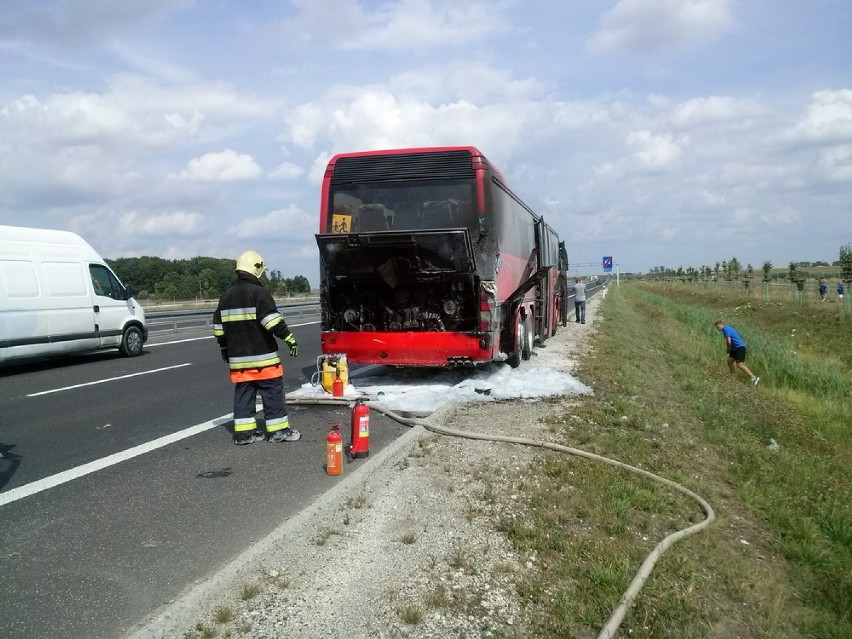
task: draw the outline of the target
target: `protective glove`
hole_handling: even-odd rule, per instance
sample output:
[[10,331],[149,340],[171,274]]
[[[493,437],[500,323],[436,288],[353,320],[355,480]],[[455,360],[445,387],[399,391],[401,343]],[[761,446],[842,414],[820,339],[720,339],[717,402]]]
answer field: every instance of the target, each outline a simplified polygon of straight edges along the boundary
[[227,347],[224,347],[220,346],[220,354],[223,360],[223,361],[228,362],[228,351]]
[[290,356],[295,357],[298,355],[298,346],[295,338],[292,333],[288,333],[288,335],[284,338],[284,342],[289,346],[289,352]]

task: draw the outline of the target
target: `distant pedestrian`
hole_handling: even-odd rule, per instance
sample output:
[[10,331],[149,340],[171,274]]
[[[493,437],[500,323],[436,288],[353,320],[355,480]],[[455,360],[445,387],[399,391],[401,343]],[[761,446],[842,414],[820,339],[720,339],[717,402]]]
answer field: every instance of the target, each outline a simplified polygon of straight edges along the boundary
[[213,332],[219,344],[223,360],[228,363],[231,381],[235,383],[234,400],[234,443],[238,445],[249,444],[264,436],[256,426],[256,397],[258,392],[262,400],[267,442],[297,441],[301,436],[298,430],[290,429],[284,396],[282,365],[275,336],[287,343],[291,357],[297,356],[298,348],[295,338],[278,310],[272,297],[259,280],[266,268],[261,256],[253,251],[246,251],[239,256],[236,265],[237,282],[221,296],[213,320]]
[[819,289],[820,301],[824,303],[827,293],[828,287],[825,281],[823,281],[825,280],[821,281],[819,285]]
[[585,285],[580,278],[576,278],[574,288],[575,316],[575,322],[585,324],[586,298],[586,289]]
[[844,301],[843,300],[844,290],[844,286],[842,281],[839,281],[837,285],[837,292],[839,299],[840,302]]
[[735,371],[735,367],[742,371],[744,374],[748,375],[752,383],[756,386],[761,378],[754,375],[744,363],[746,355],[746,343],[739,334],[733,327],[727,325],[721,320],[715,322],[715,326],[722,334],[725,340],[726,351],[728,355],[727,363],[732,375]]

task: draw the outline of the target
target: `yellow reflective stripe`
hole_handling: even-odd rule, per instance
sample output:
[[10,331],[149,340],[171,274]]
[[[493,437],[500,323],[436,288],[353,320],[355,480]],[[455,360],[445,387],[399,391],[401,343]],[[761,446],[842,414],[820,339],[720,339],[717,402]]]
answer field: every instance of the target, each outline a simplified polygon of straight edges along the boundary
[[242,356],[235,356],[230,358],[229,361],[233,363],[243,363],[269,359],[270,358],[278,358],[278,351],[272,351],[274,352],[258,353]]
[[266,431],[270,433],[289,428],[289,424],[288,415],[278,420],[266,420]]
[[221,309],[220,313],[222,317],[237,315],[256,314],[256,309],[253,307],[244,307],[240,308]]
[[277,312],[268,315],[260,321],[265,329],[269,330],[283,321],[282,316]]
[[[280,357],[276,355],[276,356],[265,359],[246,361],[236,361],[232,358],[229,358],[229,368],[232,370],[239,370],[255,368],[263,368],[269,366],[280,364]],[[246,360],[246,358],[238,358],[242,360]]]
[[254,431],[257,427],[255,418],[242,418],[234,420],[234,432]]
[[224,335],[224,331],[221,325],[217,325],[213,327],[213,335],[217,337],[222,336]]
[[222,314],[222,319],[223,323],[226,322],[247,321],[252,320],[256,320],[256,313],[252,312],[253,313],[239,314],[230,314],[228,315]]

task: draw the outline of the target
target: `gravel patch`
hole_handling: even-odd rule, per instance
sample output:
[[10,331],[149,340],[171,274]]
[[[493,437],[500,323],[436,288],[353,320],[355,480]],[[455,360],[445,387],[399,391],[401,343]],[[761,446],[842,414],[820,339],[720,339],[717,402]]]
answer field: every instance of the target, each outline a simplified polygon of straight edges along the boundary
[[[182,639],[194,637],[232,637],[312,639],[366,639],[528,636],[515,585],[528,571],[537,571],[536,558],[520,555],[497,528],[500,517],[524,515],[511,509],[514,478],[542,452],[538,448],[441,436],[418,426],[355,471],[311,507],[285,523],[224,570],[126,636],[135,639]],[[554,440],[541,418],[567,408],[571,398],[551,398],[541,401],[510,400],[451,406],[432,416],[427,421],[454,429],[519,436],[544,441]],[[587,349],[602,291],[587,303],[587,324],[568,323],[526,364],[574,373],[577,357]]]

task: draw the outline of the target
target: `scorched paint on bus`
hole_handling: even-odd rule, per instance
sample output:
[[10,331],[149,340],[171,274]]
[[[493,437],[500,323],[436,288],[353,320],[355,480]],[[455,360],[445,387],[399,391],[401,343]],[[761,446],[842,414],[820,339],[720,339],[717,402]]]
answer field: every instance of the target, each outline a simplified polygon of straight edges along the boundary
[[345,353],[351,363],[415,366],[466,366],[504,360],[514,367],[529,356],[535,343],[548,339],[566,319],[566,251],[552,228],[508,188],[500,173],[474,147],[443,147],[360,152],[335,155],[329,162],[322,182],[320,232],[317,237],[321,260],[322,353]]

